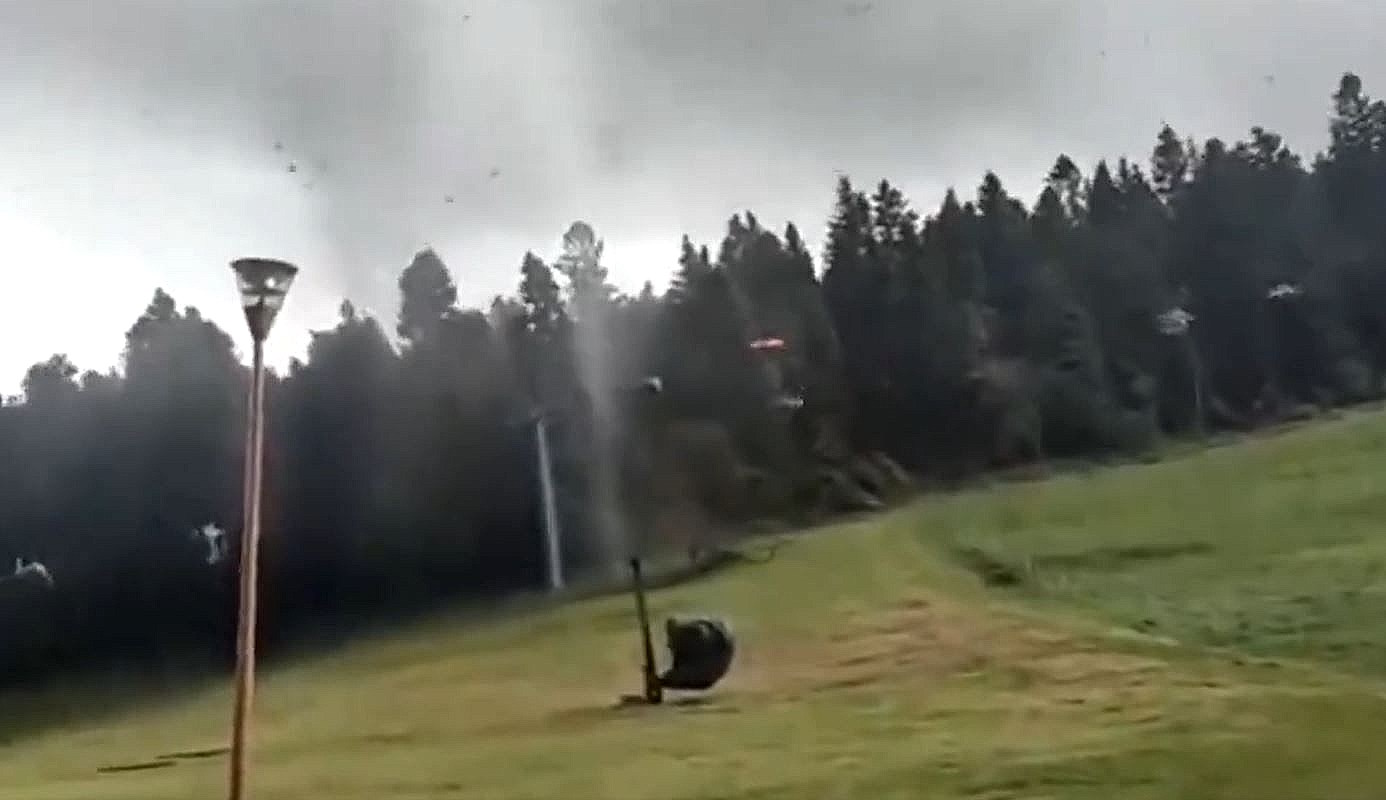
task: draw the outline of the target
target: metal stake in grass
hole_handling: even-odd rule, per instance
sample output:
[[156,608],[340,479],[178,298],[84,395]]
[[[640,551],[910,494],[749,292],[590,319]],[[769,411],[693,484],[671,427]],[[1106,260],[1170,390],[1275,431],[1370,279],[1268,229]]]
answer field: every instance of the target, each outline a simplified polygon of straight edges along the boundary
[[292,265],[278,260],[247,258],[232,263],[241,297],[242,306],[253,341],[252,377],[250,388],[244,474],[244,506],[239,568],[239,597],[234,688],[235,698],[232,723],[228,791],[228,800],[242,800],[245,796],[245,772],[248,738],[255,683],[255,645],[258,550],[262,483],[264,378],[263,345],[298,270]]
[[629,562],[632,572],[632,587],[636,602],[638,622],[640,628],[642,648],[642,686],[644,702],[653,705],[661,704],[663,697],[662,686],[656,668],[641,567],[641,560],[637,557],[632,557]]

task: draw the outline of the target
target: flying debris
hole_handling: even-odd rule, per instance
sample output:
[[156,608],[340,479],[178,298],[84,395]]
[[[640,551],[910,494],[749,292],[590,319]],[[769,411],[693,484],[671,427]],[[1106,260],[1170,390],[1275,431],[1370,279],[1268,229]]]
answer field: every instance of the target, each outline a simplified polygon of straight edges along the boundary
[[869,2],[861,2],[857,3],[850,3],[845,6],[846,13],[851,16],[858,16],[870,12],[873,7],[873,3]]
[[207,565],[214,565],[221,562],[227,554],[227,544],[225,531],[214,523],[207,523],[193,531],[192,536],[201,542],[206,549],[204,560]]
[[1192,322],[1196,320],[1196,316],[1183,308],[1176,306],[1156,315],[1156,325],[1159,333],[1168,336],[1179,336],[1187,333]]
[[45,565],[36,561],[27,561],[22,558],[16,558],[13,574],[4,578],[18,581],[27,580],[34,580],[51,589],[54,583],[51,573]]
[[287,171],[290,173],[296,173],[298,169],[296,162],[290,161],[287,167]]
[[489,173],[489,178],[493,179],[500,176],[501,172],[498,168],[492,168]]
[[277,152],[283,151],[283,145],[281,141],[275,141],[273,144],[273,149]]
[[444,203],[451,204],[455,202],[454,196],[450,195],[444,195]]

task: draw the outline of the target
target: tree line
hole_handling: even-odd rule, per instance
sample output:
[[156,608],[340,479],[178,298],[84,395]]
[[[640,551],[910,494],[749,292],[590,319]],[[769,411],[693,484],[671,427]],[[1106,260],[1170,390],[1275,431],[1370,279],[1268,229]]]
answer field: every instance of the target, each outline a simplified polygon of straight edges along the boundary
[[[918,478],[953,479],[1006,465],[1144,451],[1161,438],[1251,427],[1382,396],[1386,345],[1386,107],[1348,73],[1333,94],[1328,146],[1308,162],[1261,126],[1237,141],[1195,140],[1164,126],[1147,161],[1100,161],[1087,171],[1061,154],[1031,206],[988,172],[972,197],[949,191],[935,210],[921,213],[889,180],[864,189],[842,176],[819,265],[794,224],[771,231],[750,211],[732,216],[716,250],[683,238],[668,291],[624,295],[608,283],[596,232],[576,222],[552,262],[524,254],[516,293],[481,309],[461,308],[453,275],[433,250],[420,251],[400,275],[398,313],[391,326],[343,301],[336,326],[313,334],[306,356],[269,380],[264,559],[264,633],[271,649],[296,631],[539,585],[544,572],[534,420],[546,419],[567,562],[596,568],[629,550],[699,549],[756,520],[798,523],[840,510],[874,508]],[[184,649],[225,658],[232,636],[247,371],[226,332],[160,290],[127,332],[120,369],[83,372],[61,354],[33,366],[0,412],[0,683],[116,658],[151,664]]]

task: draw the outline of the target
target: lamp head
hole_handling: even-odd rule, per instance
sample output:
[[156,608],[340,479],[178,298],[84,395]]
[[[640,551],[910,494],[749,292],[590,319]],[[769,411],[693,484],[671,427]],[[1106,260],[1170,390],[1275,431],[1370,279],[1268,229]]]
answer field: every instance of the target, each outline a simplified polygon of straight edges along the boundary
[[293,282],[298,270],[296,266],[280,260],[257,258],[243,258],[232,262],[231,267],[235,273],[242,306],[252,336],[258,343],[266,338]]

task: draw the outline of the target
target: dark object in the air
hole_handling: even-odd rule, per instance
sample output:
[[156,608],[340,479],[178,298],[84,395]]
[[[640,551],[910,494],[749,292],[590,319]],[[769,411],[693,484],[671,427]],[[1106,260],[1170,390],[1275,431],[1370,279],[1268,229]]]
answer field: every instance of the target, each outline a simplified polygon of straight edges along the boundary
[[[684,691],[705,691],[717,683],[728,672],[734,653],[734,640],[726,624],[720,620],[708,618],[670,619],[666,622],[667,643],[673,664],[662,674],[658,673],[655,661],[640,560],[632,557],[630,564],[642,644],[642,663],[643,695],[637,700],[653,705],[662,703],[664,689]],[[638,698],[622,698],[624,702]]]

